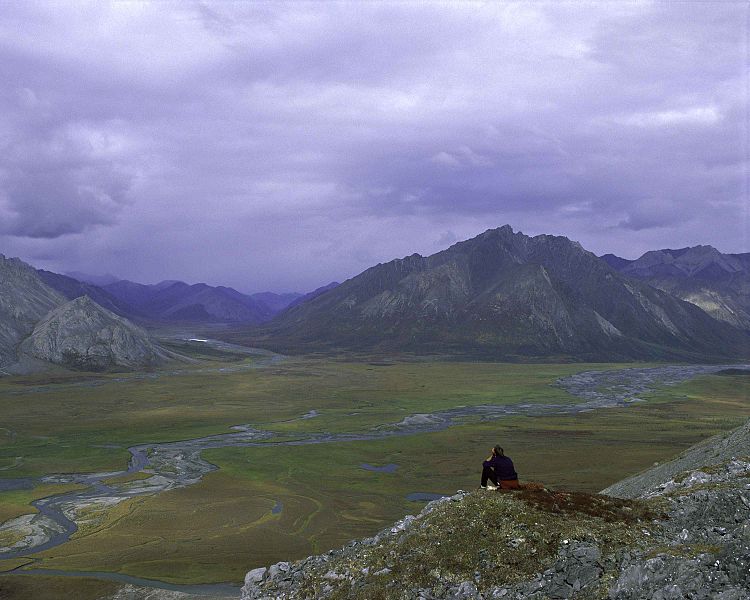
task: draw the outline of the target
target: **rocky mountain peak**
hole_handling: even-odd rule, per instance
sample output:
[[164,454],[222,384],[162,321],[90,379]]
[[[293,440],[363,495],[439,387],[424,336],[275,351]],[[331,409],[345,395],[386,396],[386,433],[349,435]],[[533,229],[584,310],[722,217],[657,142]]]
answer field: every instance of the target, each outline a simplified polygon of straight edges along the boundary
[[32,334],[21,344],[21,351],[31,357],[74,369],[96,371],[151,367],[164,362],[169,358],[168,353],[151,341],[146,331],[102,307],[87,296],[81,296],[62,305],[52,311],[34,327]]
[[0,272],[5,276],[21,277],[28,281],[32,281],[35,280],[35,270],[29,265],[18,258],[10,257],[0,254]]
[[708,245],[700,245],[675,250],[671,249],[664,249],[646,252],[638,259],[625,266],[622,272],[645,276],[667,274],[685,277],[699,277],[712,279],[722,274],[731,274],[747,270],[739,258],[733,255],[724,254],[712,246]]
[[709,245],[689,248],[682,254],[675,259],[675,264],[685,272],[689,276],[697,274],[704,270],[711,265],[715,265],[720,269],[728,273],[733,273],[742,271],[743,267],[739,261],[733,256],[723,254],[715,248]]
[[[748,340],[742,332],[720,325],[700,310],[655,289],[622,276],[576,242],[563,236],[543,235],[529,237],[506,226],[485,232],[425,258],[416,254],[373,267],[326,292],[283,313],[265,329],[263,343],[271,342],[272,348],[290,352],[308,349],[318,351],[327,347],[416,352],[448,351],[452,353],[502,357],[566,355],[591,359],[681,356],[703,349],[720,354],[747,352]],[[238,336],[232,340],[256,343]]]
[[17,347],[20,341],[31,332],[35,324],[51,310],[66,302],[65,298],[46,285],[33,268],[17,258],[10,258],[0,255],[0,366],[6,366],[17,362]]
[[504,225],[496,228],[491,228],[480,234],[475,239],[499,237],[506,238],[515,235],[513,228],[508,224]]

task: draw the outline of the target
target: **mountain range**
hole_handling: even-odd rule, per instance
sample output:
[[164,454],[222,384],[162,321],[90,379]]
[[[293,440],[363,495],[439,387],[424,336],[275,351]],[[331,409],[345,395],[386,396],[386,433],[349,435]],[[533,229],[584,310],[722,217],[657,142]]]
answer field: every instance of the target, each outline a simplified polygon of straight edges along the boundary
[[21,354],[76,370],[101,371],[116,369],[139,369],[157,366],[177,357],[152,341],[146,331],[127,320],[105,309],[87,296],[81,296],[54,309],[37,323],[32,333],[20,345]]
[[153,285],[146,285],[124,280],[102,286],[103,290],[131,308],[131,314],[157,321],[209,322],[213,321],[258,323],[269,320],[277,312],[265,303],[227,287],[214,287],[201,283],[191,285],[180,281],[166,281]]
[[531,238],[504,225],[427,257],[416,254],[375,266],[312,299],[289,308],[264,327],[239,329],[228,338],[287,351],[336,351],[440,353],[508,360],[545,357],[595,360],[731,358],[749,355],[750,339],[748,333],[711,317],[697,306],[627,275],[565,237],[542,235]]
[[[85,294],[71,300],[45,283],[41,273],[18,259],[8,259],[0,254],[0,373],[22,373],[48,369],[52,365],[79,370],[141,369],[155,366],[178,357],[162,348],[144,330],[99,304]],[[48,273],[45,277],[65,286],[71,294],[75,285],[66,277]],[[100,297],[100,301],[110,300],[106,297]]]
[[94,277],[78,274],[83,279],[34,268],[18,259],[7,259],[0,254],[0,373],[47,370],[51,364],[78,370],[94,371],[149,368],[171,360],[184,360],[156,343],[138,323],[151,327],[174,323],[190,325],[216,323],[259,323],[267,321],[295,301],[313,297],[337,284],[330,284],[306,295],[297,293],[277,294],[270,292],[246,295],[228,287],[170,281],[149,285],[123,280],[112,281],[112,276]]
[[657,288],[698,306],[715,318],[746,330],[750,329],[750,253],[738,254],[723,254],[709,244],[675,250],[665,249],[647,252],[636,260],[628,260],[609,254],[600,257],[624,275],[644,281]]
[[44,270],[37,270],[38,274],[44,283],[55,290],[69,300],[75,299],[82,296],[87,296],[106,309],[118,315],[128,317],[138,316],[137,312],[127,303],[95,284],[78,280],[69,275],[63,275]]
[[[292,303],[307,298],[304,294],[263,292],[250,295],[244,294],[232,288],[223,286],[211,286],[204,283],[190,284],[181,281],[169,280],[154,284],[144,284],[125,280],[109,281],[111,276],[94,277],[81,274],[87,280],[79,280],[71,276],[40,270],[39,273],[45,283],[70,300],[86,294],[98,304],[118,315],[137,321],[152,323],[179,322],[188,324],[203,323],[247,323],[256,324],[268,321]],[[106,283],[99,285],[90,282],[97,279]]]
[[17,361],[17,348],[20,342],[31,334],[36,324],[52,310],[65,303],[66,299],[44,283],[33,268],[16,258],[10,258],[0,255],[0,326],[0,367],[5,367]]
[[506,225],[461,242],[430,256],[413,255],[374,266],[341,284],[334,282],[305,295],[264,293],[246,295],[228,287],[167,280],[152,286],[123,280],[98,285],[47,271],[38,271],[17,259],[0,259],[0,368],[26,357],[81,368],[132,368],[156,364],[170,357],[138,325],[224,323],[218,335],[227,340],[291,353],[336,352],[434,354],[495,360],[733,360],[750,356],[750,254],[723,254],[710,246],[650,251],[633,261],[610,254],[598,257],[566,237],[545,235],[529,237]]

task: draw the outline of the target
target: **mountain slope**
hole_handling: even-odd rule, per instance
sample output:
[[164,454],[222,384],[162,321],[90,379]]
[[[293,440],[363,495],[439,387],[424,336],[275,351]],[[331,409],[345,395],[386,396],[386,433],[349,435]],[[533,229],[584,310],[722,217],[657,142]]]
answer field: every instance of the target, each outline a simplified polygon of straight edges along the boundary
[[0,367],[15,363],[17,359],[17,347],[20,341],[31,333],[35,324],[51,310],[65,303],[66,299],[44,283],[35,269],[18,259],[9,259],[0,254]]
[[284,310],[289,306],[305,296],[299,293],[285,293],[279,294],[271,292],[261,292],[250,295],[250,298],[268,307],[275,314],[276,314]]
[[[716,435],[693,446],[672,460],[655,466],[616,483],[604,489],[601,493],[620,498],[635,498],[646,495],[651,495],[664,490],[669,483],[675,484],[679,474],[686,471],[700,469],[706,466],[725,464],[738,457],[750,457],[750,420],[743,425],[729,432]],[[675,485],[671,489],[679,487]]]
[[333,281],[310,292],[306,294],[301,295],[290,303],[287,308],[290,308],[309,301],[334,288],[340,285],[340,282]]
[[55,309],[36,325],[31,335],[21,343],[21,352],[35,358],[74,369],[96,371],[120,368],[141,368],[154,366],[163,363],[169,358],[169,354],[151,341],[146,331],[104,308],[84,295]]
[[[369,538],[355,540],[325,554],[253,569],[246,574],[241,600],[301,600],[307,598],[331,599],[418,598],[437,600],[473,600],[496,598],[531,600],[577,598],[583,600],[697,599],[748,600],[750,585],[750,547],[747,524],[750,519],[750,422],[727,435],[712,438],[688,451],[667,470],[658,467],[641,474],[636,482],[628,479],[598,494],[573,493],[524,482],[520,491],[458,491],[455,495],[432,501],[417,515],[409,515]],[[604,494],[620,491],[622,483],[628,488],[627,499]]]
[[126,280],[121,280],[101,287],[103,290],[127,305],[137,309],[151,297],[155,293],[152,286],[138,283]]
[[620,257],[610,253],[600,256],[600,259],[604,260],[609,266],[617,270],[621,270],[626,266],[633,262],[633,261],[626,259]]
[[376,266],[309,301],[289,309],[259,332],[240,332],[234,337],[289,351],[349,349],[371,351],[439,352],[513,359],[520,357],[572,357],[589,360],[732,357],[748,354],[748,335],[713,319],[698,308],[650,286],[623,277],[596,256],[566,238],[542,235],[531,238],[506,226],[482,234],[429,257],[414,255]]
[[122,279],[109,273],[101,275],[93,275],[78,271],[70,271],[63,274],[66,276],[72,278],[80,282],[94,285],[99,287],[116,282]]
[[677,250],[666,249],[647,252],[636,260],[630,261],[611,255],[602,258],[625,275],[645,281],[651,285],[698,306],[715,318],[750,331],[750,253],[740,254],[723,254],[711,246],[696,246]]
[[137,312],[134,308],[120,300],[108,292],[97,285],[76,279],[71,276],[63,275],[40,269],[38,272],[42,280],[49,286],[70,300],[83,296],[87,296],[103,307],[121,316],[128,317],[137,316]]

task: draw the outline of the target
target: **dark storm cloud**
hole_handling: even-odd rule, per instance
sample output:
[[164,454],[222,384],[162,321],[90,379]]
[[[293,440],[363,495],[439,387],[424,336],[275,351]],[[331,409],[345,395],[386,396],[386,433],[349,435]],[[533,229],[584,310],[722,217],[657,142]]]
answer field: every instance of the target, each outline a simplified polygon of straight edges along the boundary
[[712,243],[727,251],[747,251],[746,8],[741,3],[504,3],[332,3],[118,2],[68,6],[44,4],[3,5],[0,23],[0,235],[1,249],[61,270],[108,271],[136,279],[182,278],[234,285],[242,289],[306,289],[354,274],[372,263],[415,252],[431,253],[454,241],[508,222],[528,233],[565,234],[597,252],[614,251],[631,257],[654,247]]
[[127,192],[136,174],[129,164],[127,141],[122,124],[111,118],[99,120],[86,115],[82,109],[85,104],[79,96],[71,106],[59,99],[61,92],[76,96],[74,77],[67,79],[61,69],[54,69],[46,78],[43,64],[29,56],[20,55],[8,50],[0,71],[4,80],[22,83],[34,82],[33,88],[22,85],[6,88],[0,97],[3,113],[0,124],[0,233],[19,237],[42,238],[55,238],[68,234],[82,233],[98,225],[113,225],[122,206],[127,204]]
[[[63,235],[84,232],[96,225],[112,225],[124,203],[134,174],[118,164],[116,153],[111,151],[113,141],[109,135],[83,125],[69,125],[61,128],[43,126],[39,132],[27,127],[21,135],[14,136],[2,147],[3,159],[2,189],[0,199],[0,233],[33,238],[55,238]],[[24,89],[20,94],[25,101],[34,102],[35,98],[30,90]]]

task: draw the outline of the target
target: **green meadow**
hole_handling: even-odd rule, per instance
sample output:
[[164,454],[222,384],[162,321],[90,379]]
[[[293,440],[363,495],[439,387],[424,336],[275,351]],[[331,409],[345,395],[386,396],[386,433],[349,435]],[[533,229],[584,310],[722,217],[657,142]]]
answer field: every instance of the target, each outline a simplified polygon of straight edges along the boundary
[[[228,431],[232,425],[248,423],[292,436],[299,431],[361,432],[377,425],[400,421],[405,415],[467,405],[527,402],[576,402],[574,398],[548,384],[557,378],[587,369],[612,368],[616,365],[516,365],[484,363],[416,362],[378,366],[370,364],[289,359],[284,363],[266,368],[219,372],[222,363],[178,374],[157,373],[145,378],[111,375],[81,381],[80,375],[50,379],[43,376],[0,379],[0,396],[3,406],[0,450],[0,477],[38,476],[58,472],[89,472],[122,469],[129,458],[126,448],[132,444],[194,438]],[[321,414],[315,419],[297,420],[313,408]]]
[[[674,455],[701,439],[740,424],[750,417],[750,381],[742,375],[711,375],[655,391],[642,402],[625,408],[596,410],[571,416],[511,417],[496,422],[467,422],[444,431],[367,441],[297,446],[264,445],[206,450],[203,457],[220,468],[193,486],[120,503],[94,527],[86,528],[65,544],[32,556],[36,568],[116,572],[177,583],[241,582],[246,570],[281,560],[292,560],[341,545],[353,538],[367,536],[423,506],[406,498],[412,492],[447,493],[477,487],[480,464],[493,444],[501,443],[512,458],[522,479],[573,490],[594,491]],[[191,370],[142,379],[96,376],[97,385],[77,379],[46,381],[43,377],[9,378],[0,381],[3,415],[0,433],[0,477],[34,477],[48,473],[123,470],[128,459],[127,446],[140,443],[194,438],[227,431],[231,425],[246,424],[276,432],[286,441],[309,432],[363,432],[380,425],[398,422],[407,415],[469,405],[580,401],[551,384],[558,378],[585,370],[622,368],[633,365],[597,364],[508,364],[424,361],[384,363],[291,359],[271,367],[227,372]],[[0,519],[32,511],[28,501],[63,490],[47,486],[23,492],[0,492]],[[34,581],[36,577],[0,576],[0,586],[20,586],[19,579]],[[368,472],[361,465],[399,465],[393,472]],[[0,570],[19,566],[19,561],[5,561]],[[298,419],[311,410],[319,411],[316,418]]]

